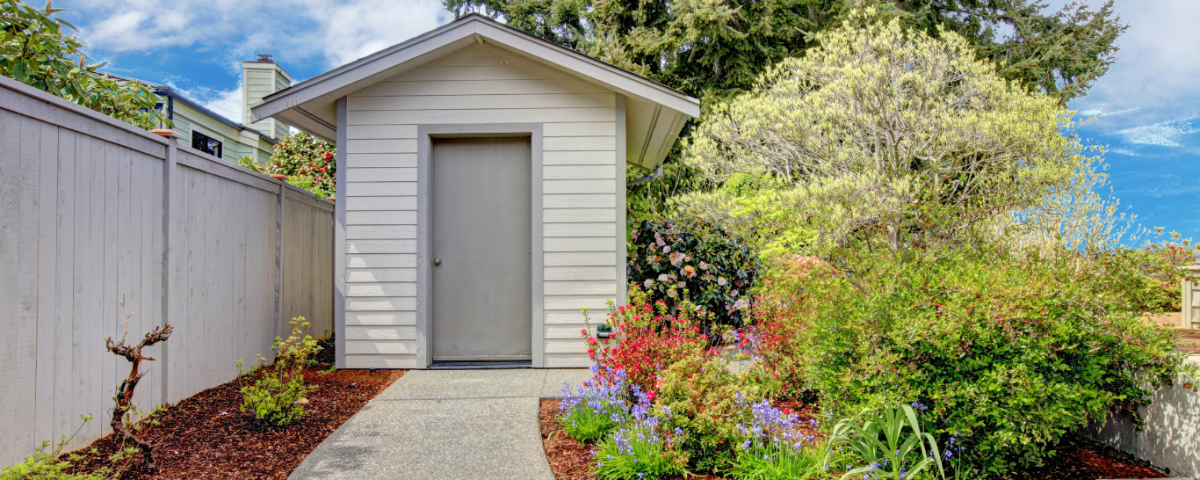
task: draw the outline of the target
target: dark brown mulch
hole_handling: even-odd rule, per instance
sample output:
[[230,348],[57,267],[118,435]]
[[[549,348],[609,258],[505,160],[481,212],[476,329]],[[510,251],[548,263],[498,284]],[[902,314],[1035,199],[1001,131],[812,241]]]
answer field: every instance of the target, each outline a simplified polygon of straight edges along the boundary
[[1044,467],[1015,473],[1008,478],[1014,479],[1045,480],[1094,480],[1099,478],[1112,479],[1166,478],[1167,476],[1154,469],[1151,465],[1105,445],[1074,435],[1067,435],[1056,448],[1057,452],[1053,458],[1047,460]]
[[[1166,476],[1144,462],[1104,445],[1073,435],[1069,435],[1058,445],[1056,457],[1047,461],[1045,467],[1012,473],[1008,478],[1015,480],[1095,480],[1099,478],[1122,479],[1165,478]],[[545,452],[556,480],[597,480],[589,469],[593,444],[581,445],[563,431],[557,421],[559,400],[542,399],[539,418]],[[814,406],[797,403],[777,404],[777,408],[787,408],[804,417],[814,416],[817,412]],[[721,477],[704,477],[699,480],[721,480]]]
[[[304,415],[297,423],[281,428],[263,428],[255,423],[252,415],[240,412],[241,397],[237,380],[199,393],[168,408],[154,417],[159,422],[144,429],[143,437],[154,445],[157,471],[149,472],[144,469],[127,472],[122,478],[127,480],[210,479],[285,479],[316,446],[368,402],[405,373],[401,370],[340,370],[322,375],[318,372],[328,367],[320,365],[305,372],[305,381],[318,388],[309,395]],[[120,447],[120,440],[110,436],[93,443],[98,452],[87,456],[85,470],[92,470],[104,466],[107,458]]]

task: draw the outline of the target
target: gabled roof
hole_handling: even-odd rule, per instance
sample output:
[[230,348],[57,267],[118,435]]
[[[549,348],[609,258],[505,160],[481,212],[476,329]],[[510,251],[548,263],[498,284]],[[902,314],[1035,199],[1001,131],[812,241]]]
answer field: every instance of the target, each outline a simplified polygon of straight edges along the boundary
[[274,117],[330,141],[336,139],[336,101],[340,98],[476,42],[493,43],[627,96],[628,163],[651,170],[662,161],[688,117],[700,117],[700,101],[661,84],[505,25],[478,14],[470,14],[453,22],[267,96],[262,102],[251,107],[253,121]]

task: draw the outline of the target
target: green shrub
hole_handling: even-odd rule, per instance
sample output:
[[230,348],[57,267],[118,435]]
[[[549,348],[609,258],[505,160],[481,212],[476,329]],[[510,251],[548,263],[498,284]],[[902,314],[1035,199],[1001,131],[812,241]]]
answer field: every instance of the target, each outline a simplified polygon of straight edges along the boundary
[[[1103,419],[1114,408],[1130,409],[1145,401],[1154,385],[1169,383],[1181,368],[1172,333],[1143,320],[1138,307],[1145,299],[1126,290],[1129,282],[1138,283],[1147,265],[1132,261],[1091,260],[1066,253],[1053,258],[1019,257],[1002,251],[963,248],[938,254],[916,251],[895,253],[885,250],[856,249],[842,252],[836,267],[814,269],[800,281],[779,283],[794,294],[773,320],[783,332],[774,334],[794,337],[786,354],[795,356],[798,368],[778,371],[782,382],[804,385],[819,392],[822,406],[844,416],[913,399],[932,406],[926,416],[928,432],[944,436],[958,433],[972,463],[991,473],[1001,473],[1018,464],[1040,464],[1063,434],[1085,425],[1089,419]],[[767,342],[755,346],[764,357],[782,356]],[[1123,259],[1132,253],[1115,252],[1104,258]],[[777,287],[773,282],[763,282],[765,291]]]
[[678,448],[687,454],[689,467],[702,472],[715,472],[724,469],[735,458],[733,446],[740,437],[738,426],[750,420],[750,404],[762,400],[760,389],[752,385],[745,376],[732,373],[726,369],[727,361],[719,356],[692,356],[680,360],[659,374],[660,387],[655,402],[657,408],[672,413],[665,423],[668,429],[678,428],[683,433],[678,439]]
[[103,468],[90,473],[76,473],[76,464],[82,460],[82,455],[76,454],[63,455],[63,451],[72,441],[85,424],[93,418],[89,414],[82,417],[83,423],[70,438],[65,435],[56,443],[44,440],[33,455],[26,457],[19,463],[0,469],[0,480],[107,480],[112,477],[108,469]]
[[628,251],[627,277],[629,282],[635,283],[649,294],[652,301],[662,300],[673,306],[680,297],[685,297],[712,315],[711,320],[718,325],[741,326],[751,298],[748,291],[754,286],[760,262],[752,253],[750,248],[716,224],[695,220],[665,220],[656,222],[644,221],[636,228],[631,230]]
[[322,197],[336,196],[336,148],[331,144],[303,132],[286,136],[276,143],[271,160],[266,164],[255,164],[252,159],[245,157],[239,160],[239,165],[264,174],[273,174],[288,175],[287,182]]
[[243,402],[240,411],[252,413],[257,421],[264,424],[276,426],[283,426],[291,423],[303,416],[306,397],[314,388],[305,385],[303,373],[306,365],[315,364],[312,358],[318,351],[317,341],[308,335],[300,336],[311,324],[302,317],[296,317],[291,321],[292,331],[286,341],[276,337],[272,349],[276,354],[274,364],[268,367],[264,358],[259,356],[260,366],[255,368],[262,371],[254,384],[242,388]]

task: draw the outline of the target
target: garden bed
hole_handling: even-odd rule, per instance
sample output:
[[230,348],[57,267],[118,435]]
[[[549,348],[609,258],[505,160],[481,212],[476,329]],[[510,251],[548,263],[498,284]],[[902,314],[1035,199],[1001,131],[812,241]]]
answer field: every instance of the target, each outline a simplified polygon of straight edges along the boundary
[[[309,396],[304,416],[297,423],[281,428],[262,428],[255,423],[252,415],[239,410],[241,403],[240,384],[247,384],[247,378],[208,389],[167,408],[153,417],[158,423],[144,429],[143,437],[154,446],[157,472],[130,471],[121,478],[142,480],[185,479],[286,479],[313,449],[362,407],[404,374],[403,370],[339,370],[324,374],[319,372],[328,366],[319,365],[305,371],[305,382],[317,387]],[[86,457],[87,469],[95,469],[106,465],[105,461],[121,444],[110,435],[94,443],[95,452]]]
[[[1163,478],[1167,477],[1148,464],[1109,447],[1074,435],[1069,435],[1059,444],[1057,457],[1048,461],[1045,468],[1014,472],[1009,478],[1028,480],[1074,480]],[[597,480],[589,469],[592,445],[581,445],[564,432],[557,421],[559,400],[543,399],[540,406],[539,420],[546,455],[556,480]],[[699,477],[703,480],[722,480],[722,477]]]

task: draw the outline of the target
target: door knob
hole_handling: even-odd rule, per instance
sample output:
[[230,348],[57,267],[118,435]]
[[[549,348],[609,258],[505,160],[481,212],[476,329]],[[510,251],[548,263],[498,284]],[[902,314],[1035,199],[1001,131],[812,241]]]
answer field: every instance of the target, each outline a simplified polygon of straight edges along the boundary
[[440,258],[434,258],[433,262],[435,266],[441,264],[441,262]]

